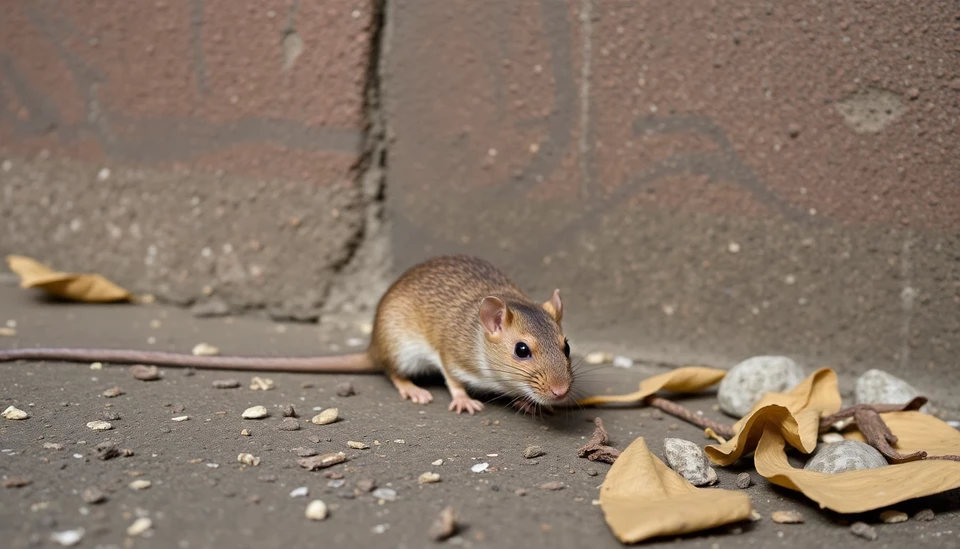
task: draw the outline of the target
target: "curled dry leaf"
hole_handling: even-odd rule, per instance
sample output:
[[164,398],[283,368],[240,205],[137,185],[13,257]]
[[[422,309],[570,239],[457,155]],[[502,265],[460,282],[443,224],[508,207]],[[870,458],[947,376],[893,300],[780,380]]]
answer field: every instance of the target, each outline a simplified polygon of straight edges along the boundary
[[749,496],[743,492],[712,488],[697,488],[673,471],[649,450],[643,438],[638,438],[623,452],[612,466],[601,487],[600,502],[607,524],[622,543],[633,543],[659,536],[674,536],[703,530],[748,519],[751,515],[752,508]]
[[98,274],[78,274],[58,272],[30,258],[16,255],[8,255],[7,260],[10,270],[17,274],[21,280],[20,287],[25,288],[39,288],[55,296],[79,302],[106,302],[127,301],[134,297],[131,293]]
[[726,370],[713,368],[689,366],[676,369],[666,373],[647,378],[640,383],[638,391],[623,395],[600,395],[582,399],[577,402],[580,406],[596,405],[612,403],[638,403],[657,392],[661,390],[683,393],[690,393],[700,391],[717,383],[725,376]]
[[[757,472],[774,484],[801,492],[824,508],[841,513],[859,513],[887,507],[903,501],[944,492],[960,486],[960,462],[943,459],[925,459],[871,469],[829,474],[794,468],[787,459],[786,444],[808,455],[815,449],[821,418],[837,412],[841,402],[835,372],[821,368],[790,393],[769,393],[735,427],[738,434],[726,444],[706,447],[707,456],[718,465],[728,465],[752,451]],[[880,413],[891,434],[897,438],[896,450],[905,454],[925,451],[931,456],[960,455],[960,432],[935,417],[916,411]],[[864,435],[855,430],[846,434],[847,438],[864,441]]]

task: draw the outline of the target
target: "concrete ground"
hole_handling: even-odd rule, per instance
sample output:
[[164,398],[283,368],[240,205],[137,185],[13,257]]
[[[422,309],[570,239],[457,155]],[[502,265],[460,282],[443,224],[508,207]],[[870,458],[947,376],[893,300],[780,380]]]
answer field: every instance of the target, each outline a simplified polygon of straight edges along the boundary
[[[609,466],[578,458],[576,452],[594,430],[589,418],[602,416],[616,447],[623,448],[642,435],[659,455],[664,437],[681,437],[705,443],[697,428],[668,418],[657,420],[639,409],[568,411],[546,418],[523,417],[494,402],[477,416],[458,416],[446,410],[450,398],[439,385],[434,386],[435,402],[423,408],[401,400],[386,380],[378,376],[268,374],[277,387],[267,392],[248,389],[252,373],[163,369],[160,381],[136,381],[125,366],[106,366],[95,372],[87,364],[0,363],[0,408],[14,405],[31,413],[28,421],[0,421],[0,478],[31,478],[28,486],[0,489],[0,534],[7,548],[55,547],[50,534],[83,527],[85,535],[77,547],[199,548],[204,547],[429,547],[427,529],[444,505],[457,508],[464,528],[447,543],[471,547],[619,547],[593,502]],[[16,321],[16,336],[0,338],[0,347],[49,345],[127,347],[187,351],[202,341],[219,347],[224,354],[308,354],[346,349],[350,338],[364,338],[361,319],[315,325],[283,325],[253,318],[197,319],[184,310],[160,306],[105,306],[56,303],[4,283],[0,287],[0,322]],[[896,506],[909,514],[928,507],[937,513],[932,522],[880,523],[876,512],[849,518],[823,512],[800,495],[773,487],[753,472],[754,485],[747,490],[763,519],[682,538],[651,541],[647,546],[696,548],[829,546],[862,547],[957,547],[960,543],[960,490]],[[602,368],[586,376],[587,390],[624,392],[667,365],[638,365],[630,369]],[[349,462],[311,473],[297,466],[296,448],[347,452]],[[383,502],[354,488],[364,478],[396,491],[396,501]],[[303,516],[309,499],[322,498],[332,510],[326,521],[313,523]],[[314,407],[339,407],[341,421],[324,427],[309,423]],[[846,525],[855,519],[874,523],[880,538],[871,542],[852,536]],[[279,431],[281,405],[294,404],[302,429]],[[135,455],[98,460],[96,446],[109,439]],[[799,510],[806,523],[781,526],[768,518],[775,510]],[[95,432],[85,426],[107,411],[120,414],[111,431]],[[715,400],[710,395],[686,401],[713,419],[731,422],[712,409]],[[125,532],[139,515],[153,519],[149,534],[131,539]],[[79,494],[94,485],[107,492],[106,502],[87,505]],[[720,487],[733,489],[736,477],[747,465],[719,470]],[[241,420],[243,409],[263,404],[271,414],[263,420]],[[336,384],[350,380],[358,393],[349,397],[336,397]],[[243,383],[239,389],[215,389],[211,382],[230,377]],[[547,454],[531,461],[522,457],[525,447],[540,444]],[[245,467],[236,461],[242,451],[261,458],[259,467]],[[417,476],[429,470],[441,474],[441,483],[420,485]],[[135,479],[151,480],[152,486],[140,492],[127,487]],[[566,485],[561,491],[544,491],[539,485],[558,480]],[[126,394],[106,399],[100,393],[116,385]],[[347,440],[364,441],[371,449],[349,450]],[[470,467],[488,461],[491,470],[473,474]],[[310,489],[308,498],[290,496],[298,486]],[[44,443],[62,444],[63,450],[44,449]],[[188,414],[185,423],[170,419]]]

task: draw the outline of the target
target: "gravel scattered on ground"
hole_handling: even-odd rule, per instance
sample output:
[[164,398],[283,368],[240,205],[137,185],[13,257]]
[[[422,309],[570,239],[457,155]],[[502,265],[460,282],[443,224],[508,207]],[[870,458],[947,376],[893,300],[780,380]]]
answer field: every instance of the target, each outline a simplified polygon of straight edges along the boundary
[[542,456],[545,454],[544,450],[539,446],[535,445],[531,445],[525,449],[523,454],[526,459],[531,459]]
[[268,416],[268,411],[263,405],[259,405],[248,408],[241,414],[244,419],[260,419],[264,418]]
[[311,422],[318,425],[324,425],[334,423],[339,418],[339,412],[337,408],[329,408],[316,415],[311,420]]
[[143,381],[151,381],[158,380],[160,377],[159,369],[155,366],[151,365],[134,365],[129,368],[130,372],[135,379]]
[[859,522],[852,523],[849,530],[853,535],[872,541],[876,540],[878,536],[875,528],[863,522]]

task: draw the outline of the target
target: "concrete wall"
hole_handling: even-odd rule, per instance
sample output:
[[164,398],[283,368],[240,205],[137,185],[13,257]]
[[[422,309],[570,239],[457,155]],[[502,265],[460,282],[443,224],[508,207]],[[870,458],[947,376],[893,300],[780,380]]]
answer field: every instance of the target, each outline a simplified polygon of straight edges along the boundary
[[[375,299],[391,254],[393,273],[437,252],[464,251],[482,254],[505,266],[523,285],[544,298],[554,286],[563,289],[575,337],[656,356],[724,361],[759,353],[786,353],[843,368],[916,368],[933,376],[955,369],[960,335],[960,57],[955,2],[854,1],[846,2],[540,0],[527,2],[444,0],[341,0],[275,2],[182,0],[146,4],[11,2],[0,25],[0,139],[3,157],[0,253],[29,253],[65,269],[98,270],[128,285],[182,300],[219,296],[238,306],[329,307]],[[384,195],[390,238],[388,255],[379,213]]]
[[445,250],[480,252],[511,268],[521,282],[544,298],[555,285],[565,291],[571,328],[581,339],[626,344],[655,356],[734,360],[753,354],[782,352],[843,368],[914,368],[938,376],[956,370],[960,333],[960,54],[957,44],[956,2],[874,1],[836,2],[547,0],[528,2],[419,1],[388,2],[392,27],[384,92],[391,135],[388,191],[396,255],[402,264]]

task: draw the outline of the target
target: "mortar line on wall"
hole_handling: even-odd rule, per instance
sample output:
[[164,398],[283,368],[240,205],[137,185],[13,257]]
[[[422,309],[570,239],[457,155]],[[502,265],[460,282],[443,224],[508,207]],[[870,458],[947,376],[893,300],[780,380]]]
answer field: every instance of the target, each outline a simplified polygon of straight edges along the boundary
[[580,14],[582,41],[582,52],[580,98],[579,164],[581,175],[581,183],[580,187],[581,197],[586,198],[592,185],[592,180],[589,163],[590,91],[590,87],[592,52],[592,0],[582,0]]
[[913,243],[913,235],[912,230],[908,230],[902,246],[901,255],[900,273],[902,282],[902,287],[900,295],[903,314],[903,318],[900,333],[901,344],[900,357],[900,368],[903,373],[910,365],[910,331],[916,298],[919,291],[912,286],[912,268],[911,251]]

